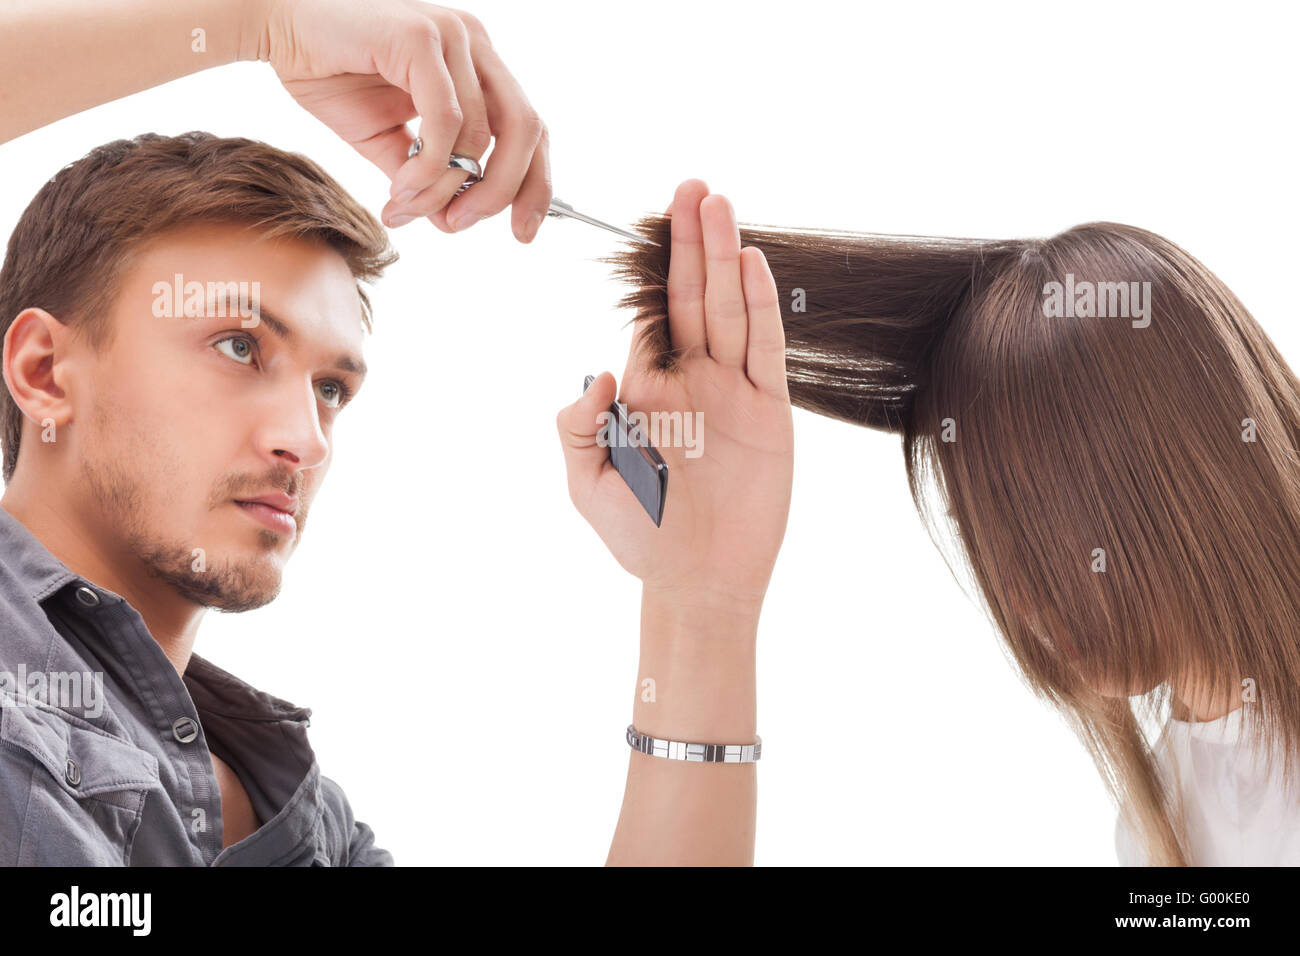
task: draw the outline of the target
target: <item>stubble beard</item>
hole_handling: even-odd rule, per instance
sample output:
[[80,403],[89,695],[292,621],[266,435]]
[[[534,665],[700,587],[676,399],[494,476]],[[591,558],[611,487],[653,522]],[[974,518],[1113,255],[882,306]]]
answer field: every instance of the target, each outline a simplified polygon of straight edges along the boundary
[[[145,516],[143,485],[116,463],[129,457],[118,455],[84,463],[83,474],[95,501],[99,503],[102,519],[115,529],[126,550],[142,563],[149,576],[160,581],[183,598],[199,606],[237,614],[262,607],[278,597],[282,583],[280,571],[268,563],[256,559],[237,561],[196,553],[200,545],[166,539],[148,526]],[[259,550],[268,552],[282,545],[283,538],[270,529],[258,529]],[[300,536],[304,514],[296,517]],[[212,502],[213,508],[224,506],[219,502]]]

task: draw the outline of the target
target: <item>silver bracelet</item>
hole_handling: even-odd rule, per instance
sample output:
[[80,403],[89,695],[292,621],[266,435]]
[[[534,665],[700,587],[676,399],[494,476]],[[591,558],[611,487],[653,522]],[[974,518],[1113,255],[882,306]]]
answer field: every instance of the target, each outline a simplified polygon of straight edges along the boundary
[[754,744],[738,745],[695,743],[658,739],[636,731],[633,725],[629,725],[626,734],[627,742],[631,748],[647,755],[671,759],[700,762],[750,763],[760,760],[762,746],[760,737],[756,735]]

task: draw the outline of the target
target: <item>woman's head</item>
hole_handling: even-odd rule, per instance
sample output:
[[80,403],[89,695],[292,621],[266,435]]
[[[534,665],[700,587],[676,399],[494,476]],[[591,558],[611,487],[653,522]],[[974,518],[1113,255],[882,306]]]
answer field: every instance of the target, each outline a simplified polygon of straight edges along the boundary
[[[1293,599],[1300,589],[1300,389],[1289,368],[1240,302],[1209,270],[1175,245],[1145,229],[1091,222],[1048,239],[993,241],[742,228],[742,241],[764,250],[782,295],[791,399],[799,408],[901,435],[911,491],[930,527],[944,523],[955,537],[991,616],[1032,687],[1065,711],[1119,797],[1135,804],[1154,862],[1180,862],[1176,810],[1157,782],[1138,718],[1164,708],[1171,692],[1218,700],[1250,680],[1259,697],[1245,715],[1257,738],[1280,737],[1292,754],[1300,740],[1300,618]],[[633,289],[625,299],[643,320],[642,341],[664,375],[675,361],[665,319],[668,247],[623,251],[612,260]],[[663,241],[667,219],[651,216],[640,227]]]
[[[991,611],[1035,685],[1067,702],[1106,681],[1139,688],[1194,672],[1218,687],[1276,667],[1271,652],[1279,633],[1298,634],[1292,595],[1300,592],[1300,563],[1290,557],[1300,531],[1300,472],[1296,470],[1300,396],[1293,376],[1241,304],[1208,270],[1171,243],[1143,229],[1102,223],[1080,226],[1045,241],[1027,241],[975,282],[925,360],[924,387],[916,389],[904,435],[915,495],[924,500],[919,480],[931,467]],[[1059,287],[1073,288],[1080,306],[1100,288],[1137,290],[1149,312],[1142,320],[1095,306],[1064,315],[1051,307]],[[1032,608],[1041,627],[1032,630],[1016,607]],[[1291,694],[1295,672],[1273,691]]]

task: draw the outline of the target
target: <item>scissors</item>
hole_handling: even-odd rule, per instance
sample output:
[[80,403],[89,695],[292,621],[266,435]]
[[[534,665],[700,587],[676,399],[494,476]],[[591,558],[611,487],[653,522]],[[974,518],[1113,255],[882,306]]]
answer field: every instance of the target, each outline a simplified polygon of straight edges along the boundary
[[[570,218],[607,230],[630,240],[646,243],[658,247],[660,244],[640,235],[620,228],[577,211],[570,205],[557,198],[552,198],[547,216]],[[481,179],[482,171],[479,163],[472,158],[451,154],[447,169],[458,169],[467,173],[467,179],[457,190],[456,195],[460,195],[471,185]],[[421,151],[423,146],[422,139],[417,137],[408,149],[408,159],[413,157]]]

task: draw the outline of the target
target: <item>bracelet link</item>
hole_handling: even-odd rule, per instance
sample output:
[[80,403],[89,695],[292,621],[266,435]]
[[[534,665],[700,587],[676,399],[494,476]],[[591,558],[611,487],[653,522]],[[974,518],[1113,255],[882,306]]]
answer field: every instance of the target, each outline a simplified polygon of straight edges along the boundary
[[655,738],[637,731],[633,725],[627,725],[626,738],[630,747],[646,755],[693,762],[740,763],[757,762],[761,757],[762,739],[756,735],[754,744],[733,744],[692,743]]

